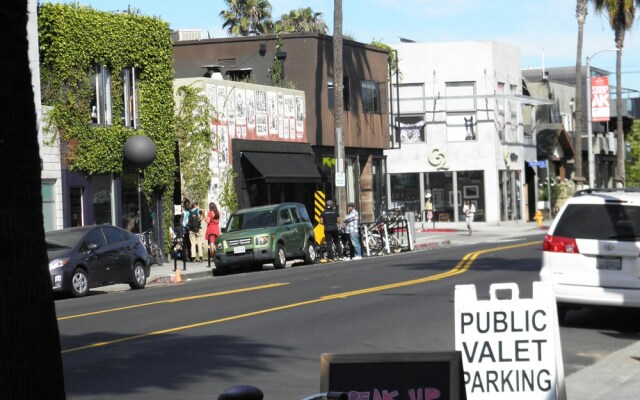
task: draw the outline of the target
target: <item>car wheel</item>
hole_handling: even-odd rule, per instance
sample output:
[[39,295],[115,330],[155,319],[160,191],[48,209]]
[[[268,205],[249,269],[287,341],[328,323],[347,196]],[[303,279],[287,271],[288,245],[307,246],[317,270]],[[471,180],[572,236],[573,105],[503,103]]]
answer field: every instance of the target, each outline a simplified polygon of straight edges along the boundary
[[282,269],[286,267],[286,255],[285,248],[282,244],[278,244],[276,248],[275,259],[273,264],[275,269]]
[[143,265],[141,262],[137,261],[134,265],[133,270],[133,280],[129,284],[132,289],[141,289],[145,287],[147,277],[145,273]]
[[317,251],[316,247],[314,243],[310,241],[307,246],[304,257],[304,263],[307,264],[312,264],[316,262],[317,258]]
[[87,295],[89,291],[89,280],[87,274],[85,270],[79,268],[75,270],[72,277],[71,286],[71,292],[74,297],[82,297]]

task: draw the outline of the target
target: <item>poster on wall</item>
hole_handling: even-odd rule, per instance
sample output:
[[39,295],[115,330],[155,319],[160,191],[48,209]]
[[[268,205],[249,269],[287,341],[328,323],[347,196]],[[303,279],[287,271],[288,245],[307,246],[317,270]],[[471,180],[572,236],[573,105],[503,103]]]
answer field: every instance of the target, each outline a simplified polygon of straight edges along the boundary
[[246,90],[246,101],[247,105],[246,109],[247,115],[247,127],[249,131],[254,132],[256,123],[255,104],[255,93],[251,90]]
[[282,137],[284,136],[286,138],[284,135],[283,123],[284,105],[283,94],[278,92],[277,97],[278,103],[277,107],[278,111],[278,128],[279,136]]
[[296,137],[302,138],[304,130],[304,109],[303,98],[300,96],[295,96],[296,116]]
[[278,120],[277,97],[277,93],[269,91],[267,94],[268,109],[269,121],[269,135],[278,135]]
[[216,86],[214,85],[206,85],[205,88],[205,94],[208,100],[209,104],[213,106],[215,109],[216,103]]
[[266,114],[258,114],[256,120],[256,135],[259,137],[264,137],[268,135],[268,129],[267,118]]
[[241,89],[235,88],[236,98],[236,126],[246,126],[246,110],[245,95],[245,91]]
[[266,92],[259,90],[257,91],[256,92],[256,109],[257,113],[265,113],[266,115],[267,109],[267,105]]
[[284,95],[284,114],[285,116],[290,118],[295,116],[294,96],[292,95]]
[[227,103],[227,112],[228,128],[229,128],[228,132],[230,137],[232,138],[236,137],[235,120],[235,96],[232,89],[229,93],[226,103]]
[[226,96],[226,87],[222,86],[218,86],[217,91],[217,96],[215,105],[218,117],[218,121],[222,124],[226,124],[227,119],[226,118],[225,106]]

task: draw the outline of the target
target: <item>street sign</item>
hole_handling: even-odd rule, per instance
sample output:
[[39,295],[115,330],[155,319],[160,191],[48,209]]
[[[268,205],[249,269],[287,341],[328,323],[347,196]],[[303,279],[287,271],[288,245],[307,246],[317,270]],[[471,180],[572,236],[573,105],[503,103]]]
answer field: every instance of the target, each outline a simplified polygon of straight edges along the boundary
[[338,187],[345,187],[346,185],[346,176],[344,172],[336,172],[335,175],[335,186]]
[[565,400],[563,364],[555,299],[552,288],[548,283],[533,282],[533,298],[520,298],[517,283],[502,283],[490,285],[490,300],[477,300],[475,285],[456,285],[455,290],[455,348],[462,353],[465,388],[468,400],[507,400],[516,399]]
[[539,160],[541,161],[537,161],[527,162],[527,164],[531,167],[537,167],[546,168],[547,164],[547,160]]

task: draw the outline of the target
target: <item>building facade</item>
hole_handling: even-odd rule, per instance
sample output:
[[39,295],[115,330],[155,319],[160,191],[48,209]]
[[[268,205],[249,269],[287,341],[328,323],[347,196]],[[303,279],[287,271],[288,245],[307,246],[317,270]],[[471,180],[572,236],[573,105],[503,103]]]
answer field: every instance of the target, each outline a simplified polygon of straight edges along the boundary
[[470,41],[464,42],[426,43],[404,42],[394,46],[398,53],[401,78],[393,81],[391,94],[395,96],[393,107],[393,149],[386,150],[390,206],[402,206],[420,216],[426,195],[430,194],[438,221],[464,221],[463,204],[468,200],[475,204],[476,220],[496,224],[502,221],[527,221],[535,210],[535,171],[526,164],[537,160],[535,138],[523,130],[522,108],[526,105],[535,105],[540,101],[522,95],[519,49],[491,41]]
[[[271,86],[275,60],[280,61],[282,66],[279,78],[283,86],[304,92],[303,113],[305,124],[306,143],[309,145],[321,179],[313,184],[329,199],[336,199],[343,207],[348,200],[359,204],[363,220],[373,220],[375,214],[386,207],[385,190],[385,158],[382,150],[389,147],[389,120],[386,83],[388,79],[387,54],[386,50],[345,39],[343,46],[344,70],[344,108],[345,186],[342,199],[335,193],[335,121],[333,111],[333,44],[330,36],[315,33],[274,35],[178,41],[173,44],[175,79],[208,77],[219,73],[224,80],[243,81],[251,84]],[[260,147],[260,138],[245,139],[236,135],[233,149]],[[259,196],[272,202],[291,198],[288,194],[271,193],[265,196],[266,185]],[[280,146],[281,154],[301,154],[305,152]],[[267,183],[268,177],[260,171],[250,171],[259,175],[255,182]],[[265,153],[275,152],[272,144],[264,144]],[[239,174],[246,175],[245,167],[241,162]],[[252,184],[245,179],[244,186],[248,189]],[[310,212],[317,206],[306,204]],[[173,39],[179,39],[182,35],[176,34]],[[252,204],[245,201],[242,206]]]

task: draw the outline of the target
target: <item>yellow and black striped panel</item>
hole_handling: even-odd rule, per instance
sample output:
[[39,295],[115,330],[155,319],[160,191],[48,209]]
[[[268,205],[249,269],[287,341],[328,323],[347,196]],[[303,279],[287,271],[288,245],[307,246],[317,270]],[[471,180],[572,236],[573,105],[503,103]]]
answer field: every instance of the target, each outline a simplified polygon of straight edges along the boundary
[[314,217],[316,222],[319,223],[320,221],[320,217],[326,206],[326,200],[324,192],[320,191],[316,191],[314,195]]

